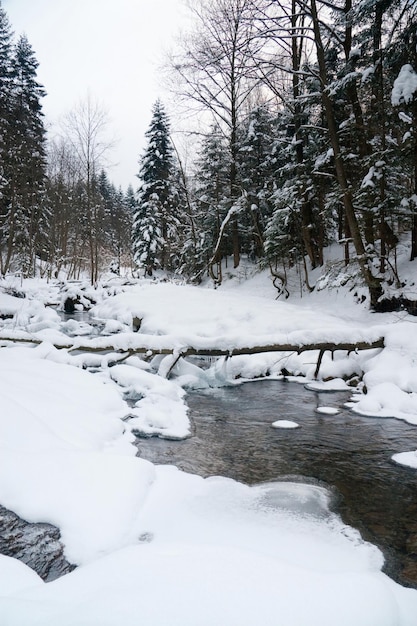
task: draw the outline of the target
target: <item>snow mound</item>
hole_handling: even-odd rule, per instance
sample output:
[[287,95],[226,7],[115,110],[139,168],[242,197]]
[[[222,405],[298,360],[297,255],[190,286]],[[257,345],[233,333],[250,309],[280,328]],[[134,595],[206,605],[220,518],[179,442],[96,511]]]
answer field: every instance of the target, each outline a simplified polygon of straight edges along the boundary
[[340,413],[339,409],[333,407],[325,406],[321,406],[316,408],[316,412],[319,413],[329,415],[336,415]]
[[407,466],[414,469],[417,469],[417,451],[412,451],[408,452],[404,452],[396,454],[391,457],[395,462],[401,465]]
[[312,381],[305,384],[305,388],[309,390],[320,392],[333,392],[351,390],[351,389],[344,380],[339,378],[336,378],[331,380],[325,381]]
[[133,433],[148,435],[157,435],[165,438],[182,439],[190,435],[190,425],[184,400],[185,392],[178,384],[141,369],[124,364],[112,367],[110,371],[111,378],[119,384],[125,391],[127,396],[131,398],[138,398],[134,407],[130,412],[130,418],[127,425]]
[[289,420],[278,420],[272,423],[272,427],[277,428],[288,429],[292,429],[299,428],[299,424],[293,421]]

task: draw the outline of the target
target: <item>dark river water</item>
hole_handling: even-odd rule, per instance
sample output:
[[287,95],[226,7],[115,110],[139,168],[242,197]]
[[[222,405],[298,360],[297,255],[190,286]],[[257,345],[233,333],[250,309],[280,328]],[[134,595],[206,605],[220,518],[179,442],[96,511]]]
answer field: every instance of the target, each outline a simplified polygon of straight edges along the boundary
[[[189,394],[187,398],[193,430],[193,436],[183,441],[171,441],[153,438],[137,440],[139,455],[155,463],[173,464],[186,471],[204,476],[221,475],[251,484],[265,481],[297,477],[307,481],[320,481],[335,491],[335,508],[346,522],[359,530],[365,539],[380,547],[386,557],[385,572],[402,584],[417,588],[417,471],[394,463],[389,459],[393,453],[417,449],[417,428],[395,419],[364,418],[342,407],[351,394],[344,392],[318,393],[307,390],[298,383],[271,380]],[[301,427],[293,430],[272,428],[271,423],[279,419],[295,420]],[[319,406],[340,407],[341,411],[336,415],[319,414],[314,410]]]

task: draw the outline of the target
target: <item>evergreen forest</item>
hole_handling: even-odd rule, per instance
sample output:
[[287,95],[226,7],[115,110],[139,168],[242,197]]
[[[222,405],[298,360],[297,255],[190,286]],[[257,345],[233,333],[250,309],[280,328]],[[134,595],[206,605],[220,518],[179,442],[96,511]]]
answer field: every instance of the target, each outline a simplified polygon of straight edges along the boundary
[[[67,119],[66,134],[54,141],[47,140],[41,102],[46,91],[36,80],[36,57],[26,37],[15,40],[5,11],[0,7],[0,273],[57,276],[63,269],[70,280],[87,271],[94,285],[103,271],[131,267],[137,276],[153,276],[159,271],[199,284],[207,276],[220,285],[227,267],[239,268],[243,259],[271,272],[279,296],[288,294],[287,277],[289,270],[297,266],[306,291],[315,289],[310,280],[311,271],[321,267],[336,280],[354,278],[366,287],[371,308],[383,311],[402,303],[415,313],[417,297],[406,296],[398,258],[412,262],[417,256],[417,3],[413,0],[197,0],[191,4],[192,26],[166,60],[166,85],[187,112],[199,118],[199,132],[188,131],[193,158],[185,165],[174,139],[177,133],[166,106],[158,99],[151,112],[145,151],[139,158],[137,187],[123,191],[111,183],[102,158],[107,147],[101,141],[102,113],[89,99]],[[329,267],[326,263],[326,250],[331,246],[339,251]]]

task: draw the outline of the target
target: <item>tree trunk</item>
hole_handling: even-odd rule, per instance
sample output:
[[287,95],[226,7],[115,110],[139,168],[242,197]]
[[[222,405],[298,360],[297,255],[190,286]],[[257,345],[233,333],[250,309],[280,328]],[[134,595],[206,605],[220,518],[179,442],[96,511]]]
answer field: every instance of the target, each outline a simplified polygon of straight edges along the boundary
[[[300,79],[299,75],[302,53],[303,37],[297,35],[297,29],[303,28],[303,23],[299,24],[299,20],[304,20],[303,16],[300,17],[297,10],[297,4],[296,0],[292,0],[291,28],[292,32],[291,45],[292,67],[292,85],[294,105],[294,116],[293,114],[296,160],[298,165],[303,167],[304,161],[304,148],[301,130],[302,122],[302,107],[300,101]],[[304,191],[302,195],[301,206],[301,225],[302,223],[301,235],[305,251],[309,258],[313,269],[317,266],[320,253],[317,248],[317,243],[312,235],[312,227],[313,221],[311,201],[308,192]]]
[[380,281],[373,276],[369,264],[354,208],[351,192],[347,180],[345,163],[341,154],[333,103],[327,91],[328,84],[324,50],[321,36],[319,19],[317,9],[316,0],[310,0],[311,12],[321,87],[321,95],[327,121],[329,136],[334,155],[336,173],[338,182],[341,189],[343,204],[348,225],[359,263],[362,275],[369,290],[371,306],[375,307],[382,292]]
[[[417,96],[415,95],[412,104],[413,134],[414,148],[413,146],[414,174],[414,193],[417,198]],[[414,201],[413,206],[411,232],[411,254],[410,259],[411,261],[417,258],[417,203]],[[412,38],[412,61],[415,69],[417,66],[417,31]]]
[[[234,90],[232,85],[232,112],[231,147],[230,183],[231,202],[234,203],[238,197],[237,174],[237,116],[236,111]],[[238,218],[234,215],[232,222],[232,243],[234,268],[238,267],[240,263],[240,244]]]

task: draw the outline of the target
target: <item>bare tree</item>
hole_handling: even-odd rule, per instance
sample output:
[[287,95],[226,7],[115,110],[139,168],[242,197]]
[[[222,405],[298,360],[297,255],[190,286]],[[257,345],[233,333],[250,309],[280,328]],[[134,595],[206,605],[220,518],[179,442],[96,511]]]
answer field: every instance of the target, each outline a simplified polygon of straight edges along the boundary
[[[237,135],[238,127],[246,102],[258,81],[255,64],[259,42],[254,35],[253,8],[251,0],[198,0],[192,3],[191,10],[194,16],[196,25],[194,32],[183,38],[181,51],[170,59],[170,66],[174,88],[188,101],[194,102],[201,109],[211,114],[221,126],[227,137],[230,154],[229,188],[230,194],[230,206],[236,206],[240,193],[237,174]],[[229,222],[231,226],[234,267],[239,266],[240,254],[238,212],[235,210]],[[210,264],[212,268],[220,262],[219,253],[220,245],[216,245],[216,250]],[[223,235],[224,229],[218,232],[220,239]]]
[[82,182],[84,187],[85,205],[85,216],[89,251],[90,273],[92,285],[97,283],[99,273],[100,225],[102,218],[102,204],[99,197],[97,182],[99,173],[105,162],[106,157],[113,144],[108,138],[106,133],[109,121],[107,113],[89,94],[73,110],[68,113],[64,121],[64,128],[79,164]]

